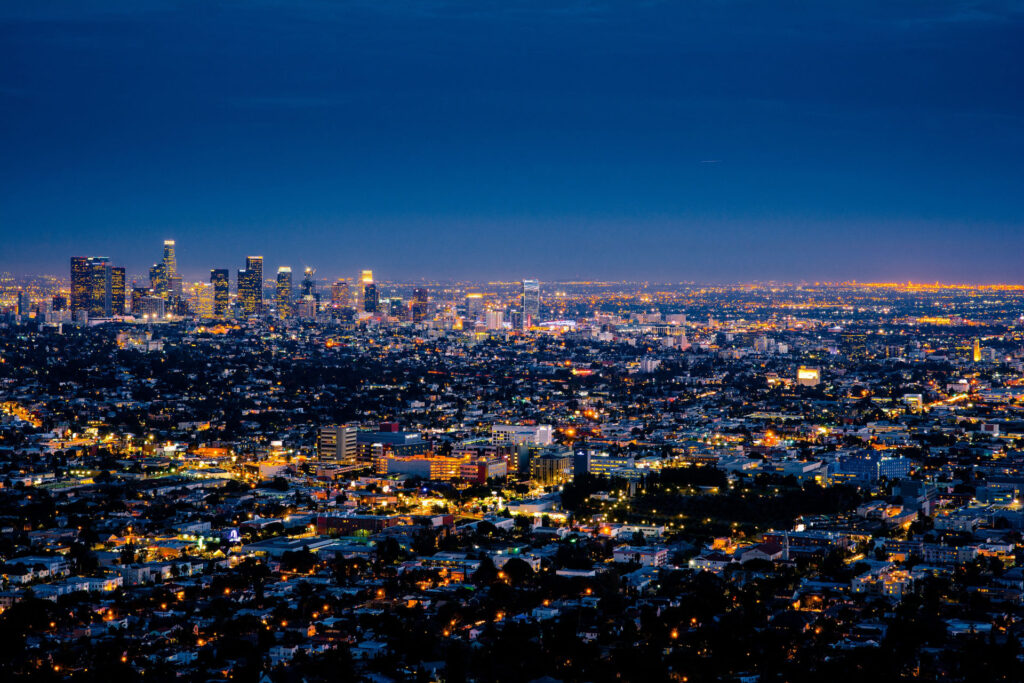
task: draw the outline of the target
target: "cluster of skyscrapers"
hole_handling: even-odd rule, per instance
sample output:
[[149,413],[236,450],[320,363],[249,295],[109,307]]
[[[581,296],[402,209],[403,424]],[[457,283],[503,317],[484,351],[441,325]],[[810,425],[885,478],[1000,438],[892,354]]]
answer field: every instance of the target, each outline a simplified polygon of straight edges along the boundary
[[[124,267],[111,267],[108,257],[72,257],[70,309],[75,320],[100,319],[129,314],[151,320],[190,315],[202,318],[224,318],[236,315],[245,317],[265,315],[268,302],[273,304],[273,313],[282,318],[296,317],[312,319],[325,310],[362,316],[394,316],[415,322],[427,321],[432,315],[429,289],[415,286],[409,304],[394,298],[384,298],[371,270],[361,270],[354,302],[352,289],[348,281],[339,278],[330,287],[330,302],[322,302],[313,267],[306,267],[297,293],[294,286],[292,268],[284,265],[278,268],[272,297],[265,297],[264,262],[263,256],[246,256],[244,268],[237,271],[235,304],[232,308],[230,270],[225,268],[211,269],[209,282],[185,283],[178,270],[175,240],[164,240],[161,260],[150,267],[148,287],[134,282],[128,288]],[[520,309],[512,311],[512,326],[529,328],[539,321],[540,303],[540,281],[523,280]],[[503,310],[485,310],[482,294],[468,294],[465,315],[470,321],[485,322],[490,329],[506,326]]]
[[109,317],[115,315],[123,315],[125,311],[125,269],[121,267],[111,267],[108,257],[71,257],[71,292],[70,303],[73,314],[82,313],[90,317]]

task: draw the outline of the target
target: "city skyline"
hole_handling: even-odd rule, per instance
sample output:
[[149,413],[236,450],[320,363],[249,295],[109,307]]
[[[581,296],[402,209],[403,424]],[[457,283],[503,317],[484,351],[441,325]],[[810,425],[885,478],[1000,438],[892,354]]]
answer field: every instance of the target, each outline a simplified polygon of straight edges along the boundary
[[13,66],[0,77],[1,142],[8,151],[0,165],[1,269],[17,273],[62,272],[68,254],[99,253],[126,265],[150,261],[153,240],[175,238],[181,247],[180,272],[190,279],[233,264],[247,253],[273,254],[278,263],[349,273],[369,264],[407,278],[564,279],[584,278],[719,282],[755,280],[888,280],[1020,282],[1024,129],[1020,122],[1024,16],[1016,2],[956,2],[927,7],[881,3],[831,4],[814,8],[767,5],[520,3],[490,6],[427,2],[412,11],[385,3],[211,6],[199,21],[188,6],[150,2],[81,7],[77,3],[0,8],[0,57]]
[[0,664],[4,681],[575,683],[1016,681],[1024,661],[1024,65],[1024,0],[836,0],[101,0],[0,3]]

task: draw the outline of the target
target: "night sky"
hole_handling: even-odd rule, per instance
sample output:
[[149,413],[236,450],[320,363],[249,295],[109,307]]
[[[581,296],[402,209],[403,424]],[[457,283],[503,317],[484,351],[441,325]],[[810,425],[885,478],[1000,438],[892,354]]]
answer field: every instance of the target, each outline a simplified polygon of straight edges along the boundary
[[264,254],[268,274],[279,265],[314,265],[328,278],[372,267],[379,278],[569,278],[728,281],[821,279],[1024,282],[1024,2],[784,2],[709,0],[582,2],[537,1],[177,2],[0,2],[0,270],[65,274],[69,255],[104,255],[138,273],[159,258],[162,239],[175,238],[184,275],[203,276],[213,267],[242,268],[246,254]]

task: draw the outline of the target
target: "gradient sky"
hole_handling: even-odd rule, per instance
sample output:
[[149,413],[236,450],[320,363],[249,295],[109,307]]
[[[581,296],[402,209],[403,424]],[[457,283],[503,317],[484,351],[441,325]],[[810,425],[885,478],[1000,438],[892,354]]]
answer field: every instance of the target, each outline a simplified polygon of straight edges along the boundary
[[329,278],[370,267],[382,278],[604,278],[718,281],[826,279],[1024,282],[1024,2],[780,1],[561,2],[557,0],[189,2],[0,2],[0,270],[65,273],[69,255],[102,254],[138,273],[158,258],[163,238],[176,238],[182,272],[197,277],[213,267],[241,268],[247,252],[264,254],[267,267],[315,265]]

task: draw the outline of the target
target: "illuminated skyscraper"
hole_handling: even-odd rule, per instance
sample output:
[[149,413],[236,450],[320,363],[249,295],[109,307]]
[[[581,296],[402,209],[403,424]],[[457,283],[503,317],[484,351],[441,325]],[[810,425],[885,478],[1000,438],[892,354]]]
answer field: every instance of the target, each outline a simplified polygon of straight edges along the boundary
[[152,294],[156,296],[165,297],[168,295],[168,278],[165,264],[161,262],[152,266],[149,271],[150,281],[150,289]]
[[237,299],[242,315],[258,315],[261,303],[258,292],[258,281],[255,273],[246,269],[237,271]]
[[317,294],[316,283],[314,277],[316,270],[315,268],[308,266],[304,268],[304,276],[302,281],[300,295],[301,297],[312,296],[318,298]]
[[980,339],[976,338],[973,343],[972,355],[973,361],[977,363],[981,361],[981,354]]
[[163,244],[163,254],[162,263],[164,267],[166,276],[169,279],[178,274],[177,268],[175,248],[175,240],[165,240]]
[[246,260],[246,269],[238,272],[238,298],[241,304],[242,314],[247,315],[261,315],[263,311],[263,256],[249,256]]
[[17,296],[17,315],[20,317],[28,316],[31,307],[28,293],[23,290],[25,289],[19,289]]
[[392,297],[389,299],[381,299],[379,309],[382,312],[386,312],[391,316],[400,319],[405,319],[410,312],[406,307],[403,301],[400,297]]
[[229,271],[226,269],[211,269],[210,282],[213,287],[213,316],[221,318],[227,316],[229,307]]
[[91,270],[88,257],[71,257],[71,291],[70,304],[72,315],[80,311],[89,311],[91,296]]
[[484,310],[483,305],[483,295],[478,293],[471,293],[466,295],[465,301],[466,317],[470,322],[477,322],[480,320]]
[[194,314],[201,318],[210,318],[214,316],[215,294],[215,290],[214,285],[200,282],[196,282],[189,286],[188,299],[189,306]]
[[133,286],[132,290],[131,309],[132,315],[139,317],[141,314],[141,302],[143,298],[151,297],[151,291],[147,288]]
[[90,272],[89,289],[89,302],[88,306],[89,316],[93,318],[108,317],[111,313],[112,298],[111,281],[111,269],[108,257],[92,257],[88,259]]
[[539,319],[540,299],[540,282],[537,280],[524,280],[522,284],[522,294],[523,328],[531,328]]
[[138,300],[138,306],[132,310],[136,318],[143,318],[151,320],[163,319],[166,314],[166,303],[163,298],[154,296],[140,296]]
[[287,266],[282,266],[278,268],[276,287],[276,303],[278,316],[282,318],[291,316],[292,310],[292,275],[291,268]]
[[346,281],[339,279],[331,286],[331,302],[332,308],[347,308],[350,304],[350,290],[349,285]]
[[504,316],[503,311],[497,310],[487,310],[485,317],[485,323],[488,330],[499,330],[504,328]]
[[125,315],[126,291],[126,281],[125,268],[121,267],[110,268],[111,308],[110,313],[113,315]]
[[415,288],[413,294],[412,311],[412,317],[414,322],[419,322],[426,318],[429,310],[429,293],[427,288]]
[[378,312],[380,299],[380,295],[377,286],[373,281],[373,274],[372,270],[362,270],[360,280],[362,285],[363,303],[363,309],[365,312],[374,313]]
[[175,274],[169,276],[167,280],[168,298],[173,301],[178,301],[182,299],[183,295],[183,281],[180,275]]
[[364,311],[370,313],[377,313],[379,308],[380,300],[380,296],[376,284],[371,283],[369,284],[364,284],[363,291],[364,307]]

